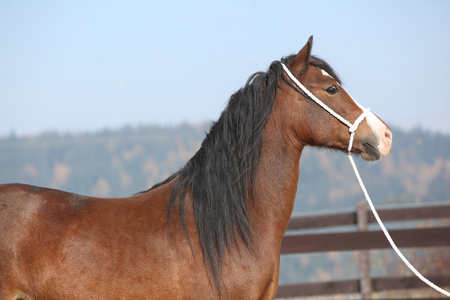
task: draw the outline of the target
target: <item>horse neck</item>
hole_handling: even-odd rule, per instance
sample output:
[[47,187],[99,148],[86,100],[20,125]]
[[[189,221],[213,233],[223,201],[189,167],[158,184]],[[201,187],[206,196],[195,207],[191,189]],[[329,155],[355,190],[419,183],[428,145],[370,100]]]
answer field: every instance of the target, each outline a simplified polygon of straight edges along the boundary
[[292,139],[286,136],[286,132],[283,128],[282,124],[282,120],[270,117],[264,132],[264,143],[255,183],[252,220],[255,227],[266,235],[273,237],[280,242],[287,227],[294,205],[298,182],[299,174],[299,164],[303,145],[291,143]]

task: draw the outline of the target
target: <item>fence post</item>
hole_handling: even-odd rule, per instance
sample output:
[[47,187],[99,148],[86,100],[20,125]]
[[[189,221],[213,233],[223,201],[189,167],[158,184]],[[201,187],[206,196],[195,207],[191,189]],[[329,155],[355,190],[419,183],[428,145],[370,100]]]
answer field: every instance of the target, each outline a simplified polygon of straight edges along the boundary
[[[372,285],[370,273],[370,254],[368,250],[363,251],[359,251],[360,278],[360,287],[363,300],[364,299],[371,299]],[[365,201],[357,201],[357,221],[358,231],[368,231],[368,216],[367,205]]]

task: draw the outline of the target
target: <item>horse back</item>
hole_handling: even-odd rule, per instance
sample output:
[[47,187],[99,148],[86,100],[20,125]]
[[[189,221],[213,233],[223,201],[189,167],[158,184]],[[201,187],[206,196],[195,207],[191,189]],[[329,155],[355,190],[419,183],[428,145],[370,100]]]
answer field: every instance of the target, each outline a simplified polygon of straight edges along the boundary
[[[63,191],[21,184],[5,184],[0,186],[0,299],[14,299],[19,294],[29,295],[23,299],[43,298],[42,292],[50,282],[61,281],[57,285],[68,285],[76,279],[85,270],[75,273],[81,264],[86,264],[86,270],[97,268],[95,264],[87,265],[96,256],[112,256],[113,249],[124,249],[125,245],[118,245],[126,239],[131,243],[133,235],[125,230],[134,226],[131,220],[142,221],[138,214],[142,215],[143,210],[136,207],[143,201],[133,201],[129,198],[119,199],[103,199],[83,196]],[[68,297],[58,290],[58,297]],[[63,283],[60,278],[68,278]],[[123,237],[118,240],[117,235]],[[71,273],[70,278],[65,275]]]
[[125,299],[134,295],[141,296],[150,294],[173,295],[180,292],[173,290],[182,279],[169,271],[187,264],[186,269],[191,269],[198,264],[191,259],[180,260],[191,256],[191,250],[185,236],[178,226],[173,228],[177,237],[173,237],[170,246],[168,240],[166,208],[167,202],[167,187],[147,194],[126,198],[103,199],[83,196],[62,191],[20,184],[0,184],[0,299],[65,299],[112,298]]

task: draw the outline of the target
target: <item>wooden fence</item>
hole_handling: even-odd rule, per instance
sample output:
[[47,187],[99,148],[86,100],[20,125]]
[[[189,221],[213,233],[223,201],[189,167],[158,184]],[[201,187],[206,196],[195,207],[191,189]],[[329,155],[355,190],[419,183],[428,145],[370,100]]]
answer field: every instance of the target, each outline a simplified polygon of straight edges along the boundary
[[[391,247],[382,231],[368,231],[368,224],[376,222],[374,215],[367,209],[366,202],[358,202],[356,211],[345,213],[291,218],[288,228],[288,231],[350,225],[356,225],[359,231],[349,232],[317,234],[302,234],[286,235],[282,241],[281,254],[294,254],[336,251],[359,251],[360,279],[351,280],[285,285],[278,288],[277,298],[301,297],[322,295],[360,293],[364,299],[370,298],[371,293],[388,290],[428,287],[416,277],[393,277],[371,278],[370,273],[369,250],[374,249],[390,249]],[[389,231],[398,248],[450,246],[450,227],[435,227],[431,228],[397,229]],[[440,205],[394,209],[380,209],[378,213],[383,222],[446,218],[450,220],[450,205]],[[424,275],[430,280],[439,286],[450,286],[450,275],[428,276]]]

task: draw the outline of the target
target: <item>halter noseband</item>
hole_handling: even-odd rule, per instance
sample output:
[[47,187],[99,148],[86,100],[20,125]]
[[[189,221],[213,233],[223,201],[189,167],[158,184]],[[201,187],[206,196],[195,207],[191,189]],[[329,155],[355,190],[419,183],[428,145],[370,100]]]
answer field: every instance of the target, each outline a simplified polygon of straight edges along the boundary
[[360,105],[352,99],[363,111],[361,115],[357,118],[353,124],[351,123],[334,111],[328,106],[320,100],[313,94],[304,86],[300,82],[290,71],[285,64],[281,63],[281,65],[286,73],[289,77],[308,97],[315,102],[326,111],[330,114],[348,127],[349,127],[350,137],[349,144],[347,150],[348,153],[350,153],[352,149],[354,137],[356,131],[360,124],[366,117],[370,110],[370,108],[365,108]]

